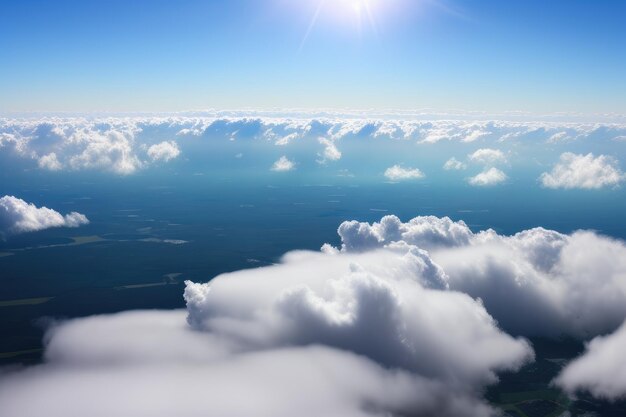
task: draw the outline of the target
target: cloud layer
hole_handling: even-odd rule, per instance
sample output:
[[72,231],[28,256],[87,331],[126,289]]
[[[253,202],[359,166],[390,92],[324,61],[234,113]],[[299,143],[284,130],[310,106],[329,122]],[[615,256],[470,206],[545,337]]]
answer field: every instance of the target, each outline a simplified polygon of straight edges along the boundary
[[[617,144],[626,134],[624,122],[589,123],[575,120],[563,121],[548,117],[525,120],[519,115],[509,115],[504,120],[483,115],[433,115],[410,112],[368,113],[348,112],[307,112],[287,111],[265,112],[228,112],[208,111],[204,112],[157,115],[126,115],[106,117],[53,117],[0,119],[0,157],[7,157],[29,169],[34,168],[56,172],[89,170],[104,171],[126,175],[166,163],[175,163],[179,168],[194,161],[201,167],[213,166],[214,158],[223,160],[239,154],[247,155],[236,167],[244,163],[263,171],[284,154],[297,159],[299,173],[311,168],[326,173],[329,166],[355,173],[364,159],[382,182],[385,170],[399,160],[405,160],[411,165],[418,165],[431,181],[447,170],[463,169],[469,162],[483,165],[484,172],[474,177],[473,184],[485,184],[497,181],[491,167],[504,163],[529,169],[539,156],[541,165],[565,165],[557,171],[543,174],[542,181],[546,187],[570,187],[567,182],[569,160],[557,162],[561,154],[587,155],[591,151],[602,155],[584,164],[593,166],[591,173],[580,176],[604,176],[603,186],[614,185],[621,173],[614,159],[625,157]],[[450,159],[451,154],[458,154],[459,149],[469,157],[464,161]],[[613,157],[598,161],[605,154]],[[539,167],[534,177],[542,174]]]
[[14,234],[37,231],[55,227],[77,227],[90,223],[85,215],[77,212],[73,212],[63,215],[56,211],[45,207],[37,207],[33,204],[12,196],[5,195],[0,200],[0,236],[6,236]]

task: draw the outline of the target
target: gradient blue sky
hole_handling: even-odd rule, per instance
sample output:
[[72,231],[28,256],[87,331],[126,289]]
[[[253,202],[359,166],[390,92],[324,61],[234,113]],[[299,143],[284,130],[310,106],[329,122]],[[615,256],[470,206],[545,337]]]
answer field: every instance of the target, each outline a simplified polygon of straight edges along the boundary
[[536,113],[567,112],[601,113],[605,111],[626,114],[626,1],[504,1],[370,0],[375,28],[364,18],[360,28],[349,0],[326,0],[306,41],[302,42],[318,6],[319,0],[140,1],[1,1],[0,6],[0,112],[47,111],[167,111],[209,108],[254,108],[287,107],[314,108],[429,108],[439,110],[458,109],[493,112],[522,110]]

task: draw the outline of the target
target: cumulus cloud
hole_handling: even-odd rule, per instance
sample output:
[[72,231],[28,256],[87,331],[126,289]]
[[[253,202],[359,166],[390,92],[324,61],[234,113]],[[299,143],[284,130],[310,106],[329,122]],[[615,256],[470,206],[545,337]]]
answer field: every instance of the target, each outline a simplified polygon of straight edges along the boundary
[[464,142],[471,142],[475,141],[480,138],[488,135],[492,133],[491,132],[478,129],[476,130],[471,131],[461,140]]
[[418,217],[404,223],[394,216],[385,216],[380,222],[371,224],[352,221],[342,223],[338,230],[342,242],[341,251],[357,253],[383,247],[418,247],[429,251],[430,261],[444,271],[449,288],[481,299],[488,311],[504,329],[516,334],[558,337],[563,334],[583,339],[612,331],[620,325],[626,316],[626,247],[623,242],[604,237],[590,231],[581,231],[568,235],[540,228],[531,229],[511,236],[502,236],[491,230],[474,233],[462,221],[454,222],[448,218]]
[[139,410],[151,416],[241,415],[278,416],[308,415],[375,416],[392,415],[483,416],[495,413],[481,398],[482,387],[497,381],[497,371],[513,371],[534,358],[529,342],[503,333],[481,303],[464,294],[447,290],[445,273],[430,261],[427,253],[417,248],[394,246],[361,253],[331,251],[287,253],[278,265],[220,275],[207,283],[186,283],[187,313],[174,311],[131,312],[73,320],[49,330],[45,364],[0,377],[0,414],[27,417],[45,415],[53,417],[74,414],[101,416],[136,416]]
[[491,186],[499,184],[507,180],[507,177],[505,173],[495,167],[491,167],[472,177],[468,179],[469,184],[476,186]]
[[553,167],[552,171],[543,173],[539,178],[543,186],[549,188],[560,188],[571,189],[575,188],[586,189],[597,189],[609,186],[618,186],[626,177],[620,168],[617,161],[609,156],[604,155],[600,155],[596,157],[591,153],[585,155],[566,152],[561,155],[558,163]]
[[57,211],[44,207],[37,207],[33,204],[12,196],[6,195],[0,199],[0,235],[6,236],[19,233],[32,232],[54,227],[77,227],[89,223],[86,216],[76,212],[72,212],[64,216]]
[[468,159],[473,162],[481,164],[490,165],[506,162],[506,157],[502,151],[498,149],[486,148],[481,148],[472,153],[468,155]]
[[143,163],[136,154],[133,146],[131,133],[126,131],[120,131],[110,130],[104,133],[98,133],[87,135],[78,132],[73,140],[83,143],[82,150],[68,157],[68,164],[71,168],[76,170],[87,169],[99,169],[108,170],[118,174],[126,175],[133,173],[142,167]]
[[38,167],[52,171],[57,171],[62,170],[63,166],[58,159],[55,153],[53,152],[39,158],[38,163]]
[[[188,310],[131,312],[71,320],[48,331],[44,364],[0,376],[0,414],[27,417],[45,415],[53,417],[75,413],[98,416],[136,416],[139,410],[151,416],[240,415],[280,416],[307,415],[377,416],[390,415],[484,416],[495,413],[481,398],[485,385],[497,382],[498,371],[515,371],[533,359],[533,352],[527,340],[509,335],[573,336],[584,340],[616,330],[626,318],[626,247],[623,242],[582,231],[567,235],[538,227],[506,237],[491,230],[472,232],[464,222],[429,216],[403,222],[395,216],[386,216],[376,223],[343,222],[339,227],[340,248],[324,245],[321,252],[297,251],[286,254],[277,265],[223,274],[206,283],[186,282],[184,296]],[[612,399],[624,392],[620,360],[626,332],[623,325],[614,335],[593,340],[584,356],[566,367],[555,383],[571,392],[582,389]]]
[[180,153],[177,143],[174,141],[165,141],[160,143],[152,145],[147,149],[147,153],[150,158],[154,161],[163,161],[167,162],[177,157]]
[[420,179],[424,177],[424,173],[417,168],[406,168],[399,165],[394,165],[386,169],[384,173],[385,177],[392,181],[411,180]]
[[624,354],[626,350],[626,321],[618,330],[607,336],[600,336],[592,340],[587,346],[584,354],[568,364],[555,380],[555,384],[572,395],[579,391],[587,391],[596,397],[611,400],[620,399],[626,397],[626,358]]
[[445,170],[463,170],[467,168],[466,164],[458,160],[454,157],[453,157],[449,159],[448,159],[443,166],[444,171]]
[[320,163],[325,163],[328,161],[336,161],[341,158],[342,154],[338,149],[334,143],[334,142],[328,139],[322,137],[318,139],[319,141],[324,147],[322,154],[317,154],[322,158],[317,161]]
[[275,161],[271,168],[272,171],[282,172],[289,171],[295,169],[295,163],[287,158],[286,156],[282,156],[276,161]]

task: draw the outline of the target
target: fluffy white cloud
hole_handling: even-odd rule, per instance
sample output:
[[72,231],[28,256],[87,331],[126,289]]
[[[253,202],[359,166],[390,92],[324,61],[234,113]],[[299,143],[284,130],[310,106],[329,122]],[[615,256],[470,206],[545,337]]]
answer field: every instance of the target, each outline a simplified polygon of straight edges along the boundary
[[[386,216],[377,223],[344,222],[339,228],[341,249],[325,245],[321,252],[290,252],[277,265],[223,274],[206,283],[186,283],[187,311],[133,312],[71,320],[49,331],[44,364],[0,376],[0,415],[38,416],[43,414],[53,417],[73,414],[100,416],[135,416],[258,415],[262,416],[321,415],[372,416],[392,415],[485,416],[494,413],[480,398],[485,385],[496,382],[497,371],[516,370],[534,357],[528,342],[503,333],[556,336],[564,334],[585,339],[617,329],[626,317],[626,245],[588,231],[565,235],[539,227],[506,237],[489,230],[473,233],[465,223],[447,218],[419,217],[403,224],[396,216]],[[626,333],[623,326],[615,335],[592,341],[587,354],[567,367],[556,382],[570,392],[587,389],[596,395],[615,399],[624,392],[621,353]]]
[[282,172],[289,171],[295,169],[295,163],[287,158],[286,156],[282,156],[276,161],[275,161],[271,168],[272,171]]
[[51,330],[47,337],[46,364],[0,377],[0,415],[60,417],[69,414],[100,416],[194,416],[201,415],[316,416],[321,415],[364,416],[402,415],[483,416],[494,413],[480,398],[483,386],[496,382],[496,371],[515,370],[534,357],[528,342],[505,335],[480,303],[467,295],[447,290],[443,271],[430,261],[427,253],[415,247],[395,246],[358,254],[337,251],[288,253],[278,265],[220,275],[206,284],[188,282],[184,295],[187,303],[187,323],[183,312],[132,312],[73,320]]
[[386,169],[383,175],[390,180],[394,181],[407,180],[411,180],[420,179],[424,177],[424,173],[417,168],[406,168],[399,165],[394,165]]
[[338,149],[334,143],[334,142],[328,139],[322,137],[318,139],[319,141],[324,147],[322,154],[317,154],[322,158],[317,161],[320,163],[325,163],[328,161],[336,161],[341,158],[342,154]]
[[80,144],[82,150],[69,156],[68,160],[68,164],[71,168],[76,170],[87,169],[97,169],[108,170],[118,174],[124,175],[131,174],[142,167],[143,163],[135,153],[133,141],[132,132],[124,131],[109,130],[104,133],[97,132],[89,134],[82,132],[77,133],[71,140],[75,141]]
[[558,336],[564,334],[584,339],[615,330],[626,317],[626,246],[621,242],[589,232],[582,231],[567,235],[540,228],[531,229],[512,236],[501,236],[490,230],[474,233],[462,222],[453,222],[448,218],[418,217],[404,223],[394,216],[386,216],[378,223],[343,222],[338,231],[344,252],[372,251],[376,248],[409,246],[427,249],[432,263],[443,269],[449,288],[481,299],[488,311],[504,329],[516,334]]
[[492,133],[491,132],[478,129],[476,130],[471,131],[461,140],[464,142],[471,142],[475,141],[480,138],[488,135]]
[[553,188],[561,188],[570,189],[574,188],[589,189],[596,189],[608,186],[616,186],[626,178],[615,159],[605,155],[600,155],[596,157],[591,153],[585,155],[566,152],[561,155],[559,161],[553,168],[551,172],[543,173],[540,177],[540,181],[544,187]]
[[507,180],[506,174],[500,170],[494,167],[492,167],[468,179],[469,184],[476,186],[491,186],[499,184]]
[[368,223],[364,222],[350,221],[343,222],[338,229],[338,233],[341,239],[343,251],[358,252],[386,246],[394,242],[402,242],[430,250],[439,246],[448,247],[468,245],[473,236],[472,232],[463,221],[455,222],[448,217],[440,218],[433,216],[418,216],[403,224],[397,216],[390,215],[382,218],[380,222]]
[[177,157],[180,153],[180,149],[175,141],[165,141],[160,143],[152,145],[147,149],[147,153],[150,158],[154,161],[163,161],[167,162]]
[[72,212],[64,216],[56,211],[43,206],[39,208],[34,205],[16,197],[6,195],[0,199],[0,235],[8,235],[41,230],[54,227],[76,227],[89,223],[87,217],[82,214],[76,212]]
[[467,168],[467,165],[453,157],[449,159],[448,159],[443,166],[444,171],[445,170],[463,170]]
[[584,354],[568,364],[555,380],[556,385],[573,395],[578,391],[587,391],[596,397],[612,400],[626,398],[626,357],[624,353],[626,349],[626,321],[618,330],[607,336],[600,336],[592,340],[587,346]]
[[490,165],[506,162],[506,157],[502,151],[498,149],[486,148],[481,148],[470,154],[468,157],[470,161],[481,164]]
[[242,351],[213,335],[189,329],[184,320],[184,311],[164,312],[131,312],[72,321],[53,331],[46,354],[48,364],[0,377],[0,411],[2,415],[22,417],[84,415],[98,417],[175,416],[188,417],[202,415],[288,417],[295,415],[312,417],[321,415],[358,417],[387,415],[391,412],[411,411],[419,415],[464,416],[482,416],[490,414],[489,408],[477,400],[474,395],[462,392],[450,392],[445,384],[401,370],[389,370],[362,356],[322,346],[289,347],[251,351]]
[[58,159],[55,153],[53,152],[39,158],[38,163],[38,167],[52,171],[56,171],[61,170],[63,166]]

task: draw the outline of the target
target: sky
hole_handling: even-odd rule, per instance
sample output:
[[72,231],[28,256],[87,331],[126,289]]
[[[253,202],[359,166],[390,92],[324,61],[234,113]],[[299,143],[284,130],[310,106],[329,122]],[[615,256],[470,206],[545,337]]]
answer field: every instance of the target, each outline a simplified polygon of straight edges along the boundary
[[626,113],[626,48],[625,3],[617,1],[544,1],[368,0],[285,0],[179,1],[174,8],[170,1],[0,1],[0,113],[33,112],[143,112],[222,108],[385,108],[483,111],[487,112],[520,111],[535,113]]

